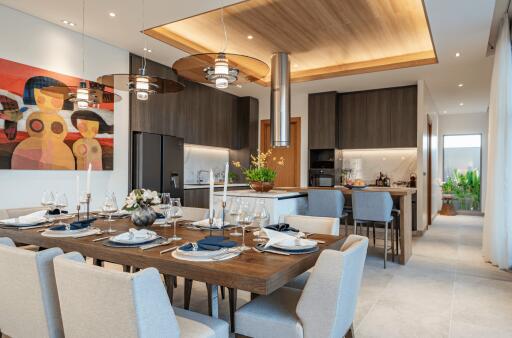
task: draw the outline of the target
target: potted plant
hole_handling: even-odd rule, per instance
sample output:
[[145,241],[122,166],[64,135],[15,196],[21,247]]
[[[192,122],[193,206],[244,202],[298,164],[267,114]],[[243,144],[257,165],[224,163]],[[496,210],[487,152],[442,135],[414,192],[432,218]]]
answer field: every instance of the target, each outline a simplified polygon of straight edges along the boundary
[[[243,168],[238,160],[233,162],[234,167],[240,168],[242,173],[252,189],[258,192],[268,192],[273,188],[277,173],[273,168],[268,167],[268,160],[272,153],[271,149],[264,153],[259,151],[256,155],[251,155],[251,166],[248,168]],[[284,166],[284,159],[282,155],[278,160],[275,156],[271,159],[280,166]]]
[[156,213],[151,206],[160,204],[160,199],[157,192],[146,189],[135,189],[126,197],[125,204],[123,209],[132,212],[131,217],[132,222],[136,225],[146,227],[154,223],[157,217]]

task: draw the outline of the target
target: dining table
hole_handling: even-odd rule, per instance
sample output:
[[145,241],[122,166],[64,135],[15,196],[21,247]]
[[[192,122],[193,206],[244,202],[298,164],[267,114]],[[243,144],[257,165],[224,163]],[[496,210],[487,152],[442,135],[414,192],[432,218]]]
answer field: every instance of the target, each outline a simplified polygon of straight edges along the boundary
[[[108,239],[98,241],[94,240],[110,236],[106,231],[110,225],[119,234],[133,228],[142,229],[135,226],[128,217],[110,222],[104,219],[97,219],[92,226],[102,229],[103,233],[80,238],[66,237],[46,237],[42,235],[43,228],[22,229],[0,228],[0,237],[10,237],[14,242],[46,248],[59,247],[65,252],[76,251],[86,257],[140,269],[153,267],[166,277],[182,277],[187,281],[197,281],[206,283],[208,294],[208,311],[210,316],[218,317],[219,308],[218,286],[226,287],[229,292],[229,302],[231,329],[234,330],[234,313],[236,309],[237,289],[251,292],[251,298],[261,295],[269,295],[315,265],[316,260],[322,251],[326,249],[339,250],[344,240],[344,236],[338,236],[319,234],[311,234],[308,238],[319,240],[319,250],[313,253],[284,255],[253,250],[244,251],[238,256],[227,260],[208,262],[189,261],[174,258],[171,251],[160,253],[166,249],[197,241],[209,235],[209,230],[197,230],[190,226],[191,221],[183,220],[178,221],[177,234],[182,240],[145,250],[138,248],[116,248],[103,245]],[[154,225],[148,228],[164,238],[173,237],[173,228]],[[247,229],[245,239],[246,245],[255,246],[253,232]],[[167,290],[172,303],[173,286],[169,278],[165,278]],[[185,292],[190,297],[191,283],[185,283]],[[241,237],[231,237],[228,239],[241,243]],[[222,235],[224,231],[214,230],[212,235]],[[229,237],[229,229],[223,234]]]

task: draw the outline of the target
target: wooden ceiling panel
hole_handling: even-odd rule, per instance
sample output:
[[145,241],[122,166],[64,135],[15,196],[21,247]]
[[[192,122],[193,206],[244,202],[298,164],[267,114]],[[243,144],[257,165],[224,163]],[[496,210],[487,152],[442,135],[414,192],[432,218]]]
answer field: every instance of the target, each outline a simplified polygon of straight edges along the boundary
[[[272,52],[283,51],[289,52],[292,66],[291,78],[293,82],[306,81],[337,76],[436,63],[437,60],[422,0],[249,0],[224,8],[224,21],[226,25],[228,38],[226,52],[246,55],[257,58],[269,64]],[[146,34],[187,52],[192,53],[219,52],[224,46],[224,33],[222,28],[220,10],[216,10],[146,30]],[[254,39],[247,39],[250,34]]]

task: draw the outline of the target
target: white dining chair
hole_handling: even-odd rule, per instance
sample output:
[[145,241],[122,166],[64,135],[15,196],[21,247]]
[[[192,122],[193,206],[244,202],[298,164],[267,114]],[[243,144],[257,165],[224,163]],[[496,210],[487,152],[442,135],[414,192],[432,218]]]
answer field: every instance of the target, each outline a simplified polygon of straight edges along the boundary
[[16,248],[12,240],[4,237],[0,239],[0,332],[10,337],[19,338],[47,337],[52,338],[64,337],[53,267],[53,258],[64,253],[58,248],[53,248],[37,252]]
[[347,239],[347,247],[345,251],[325,250],[321,253],[309,278],[303,290],[286,287],[281,288],[267,296],[260,296],[238,309],[235,315],[236,333],[255,338],[267,338],[271,337],[292,338],[340,337],[353,335],[353,323],[368,245],[368,239],[362,236],[352,235]]
[[228,324],[224,321],[189,311],[172,307],[157,269],[153,268],[144,269],[134,274],[104,269],[96,266],[84,264],[83,256],[76,252],[72,252],[58,257],[54,261],[56,279],[63,321],[64,331],[67,338],[89,337],[102,338],[119,337],[128,338],[132,337],[151,338],[195,337],[200,338],[228,337]]
[[197,221],[206,219],[208,216],[208,209],[203,208],[187,207],[182,207],[183,214],[182,218],[185,220],[192,221]]
[[[283,217],[284,222],[297,229],[302,232],[332,235],[338,236],[340,223],[339,218],[327,217],[321,217],[298,215],[288,215]],[[306,282],[309,277],[310,271],[306,271],[289,282],[284,286],[296,288],[303,288]]]

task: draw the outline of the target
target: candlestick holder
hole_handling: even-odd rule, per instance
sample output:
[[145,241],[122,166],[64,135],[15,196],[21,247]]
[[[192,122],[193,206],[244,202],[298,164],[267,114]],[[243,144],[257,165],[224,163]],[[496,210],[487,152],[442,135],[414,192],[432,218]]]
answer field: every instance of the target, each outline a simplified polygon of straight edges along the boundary
[[91,193],[87,193],[86,196],[86,201],[85,199],[86,207],[86,219],[88,220],[90,218],[89,215],[90,209]]
[[80,203],[79,201],[76,207],[77,213],[77,222],[81,221],[80,220]]
[[225,233],[225,215],[226,201],[222,201],[222,224],[222,234],[224,238],[226,238]]

